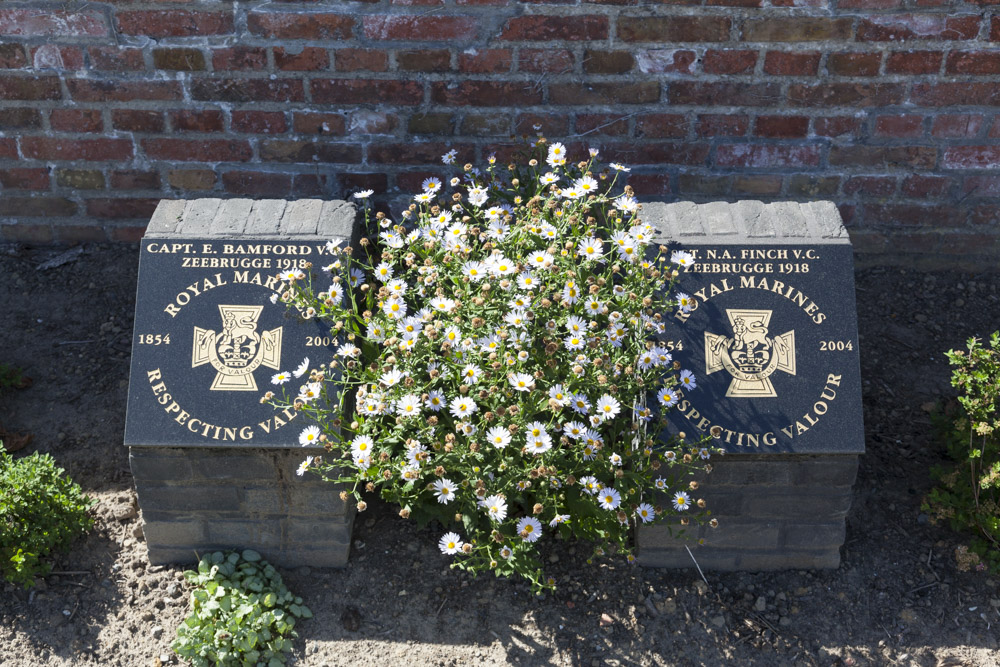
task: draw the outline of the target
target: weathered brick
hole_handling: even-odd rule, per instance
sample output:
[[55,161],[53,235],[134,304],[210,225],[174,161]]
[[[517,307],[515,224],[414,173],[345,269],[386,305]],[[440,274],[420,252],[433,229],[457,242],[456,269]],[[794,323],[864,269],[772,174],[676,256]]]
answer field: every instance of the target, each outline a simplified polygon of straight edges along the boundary
[[753,19],[744,22],[741,28],[741,39],[747,42],[801,42],[812,41],[845,40],[851,36],[852,18],[796,17],[771,17],[763,19]]
[[413,50],[397,52],[396,57],[398,69],[402,71],[445,72],[450,70],[450,51],[446,49],[436,49],[432,50]]
[[931,136],[945,138],[973,138],[977,136],[984,124],[982,114],[942,114],[933,118],[931,129]]
[[[75,203],[68,199],[60,197],[15,197],[7,195],[0,197],[0,216],[39,217],[67,217],[77,214],[77,207]],[[10,236],[10,230],[6,230],[6,237],[12,240],[18,239]],[[43,241],[50,242],[52,237],[49,233]],[[42,241],[41,237],[37,240]]]
[[152,171],[128,170],[116,170],[111,172],[110,177],[110,187],[115,190],[131,190],[158,189],[160,185],[160,177],[158,172]]
[[632,187],[637,195],[642,196],[664,196],[671,193],[670,184],[671,180],[669,174],[656,173],[652,174],[632,173],[627,180],[628,184]]
[[512,51],[508,49],[474,49],[458,54],[458,70],[463,73],[484,74],[510,72],[512,65]]
[[845,106],[856,107],[879,107],[903,103],[905,91],[905,85],[895,83],[829,83],[812,85],[793,85],[788,88],[788,99],[791,104],[797,106],[812,106],[835,107]]
[[180,71],[202,71],[206,69],[206,63],[204,53],[198,48],[160,48],[152,50],[153,62],[156,69]]
[[243,140],[213,139],[198,140],[163,138],[143,139],[141,143],[146,155],[153,159],[184,161],[219,162],[244,162],[252,159],[252,150],[249,144]]
[[116,109],[111,112],[112,125],[115,130],[138,132],[161,132],[164,128],[164,119],[162,112],[152,110],[120,109]]
[[818,166],[822,155],[821,148],[817,146],[790,146],[767,144],[723,144],[716,149],[715,158],[716,164],[722,167],[743,167],[749,169],[754,169],[780,167],[794,167],[801,168]]
[[509,19],[501,30],[500,39],[511,41],[585,41],[602,40],[608,38],[609,22],[607,16],[595,15],[561,16],[537,15],[529,15]]
[[143,100],[182,100],[182,92],[181,83],[174,81],[132,81],[81,79],[68,79],[66,83],[73,99],[82,102],[99,102]]
[[813,127],[817,136],[829,137],[833,138],[836,137],[855,136],[859,133],[861,126],[861,119],[851,116],[832,116],[830,117],[818,117],[814,119]]
[[337,174],[337,181],[342,189],[346,193],[351,193],[362,190],[371,189],[377,192],[385,192],[388,188],[388,176],[384,173],[369,173],[347,172]]
[[633,17],[621,16],[617,23],[617,37],[627,42],[720,42],[729,40],[730,19],[722,16],[701,16]]
[[771,196],[779,194],[781,190],[783,178],[777,175],[738,175],[733,179],[732,189],[733,193],[760,196]]
[[573,69],[575,62],[575,56],[571,51],[564,49],[519,49],[518,70],[529,72],[567,72]]
[[287,197],[291,190],[292,178],[290,174],[282,173],[250,171],[230,171],[222,174],[222,183],[226,191],[234,194],[251,195],[255,197],[269,196],[274,197]]
[[965,52],[953,51],[948,54],[945,64],[945,69],[948,74],[994,75],[1000,74],[1000,53],[993,51],[985,51]]
[[964,146],[951,147],[944,149],[942,157],[941,166],[946,169],[995,169],[1000,168],[1000,146],[990,145]]
[[459,134],[484,137],[509,137],[511,132],[511,118],[506,114],[467,114],[462,120]]
[[55,131],[70,132],[100,132],[103,128],[103,118],[100,109],[52,109],[49,118],[50,128]]
[[757,116],[755,124],[755,134],[760,137],[779,138],[803,138],[808,134],[809,118],[804,116],[772,115]]
[[93,69],[119,72],[134,71],[140,71],[145,69],[143,50],[139,48],[122,46],[114,47],[93,46],[88,48],[88,54]]
[[[0,225],[0,236],[4,241],[16,243],[39,244],[47,244],[52,243],[54,236],[52,226],[48,224],[43,224],[25,223],[24,222],[17,224],[6,224]],[[0,208],[6,206],[1,201]]]
[[764,65],[764,72],[768,74],[787,76],[811,76],[817,74],[821,54],[817,52],[798,52],[768,51],[765,56]]
[[660,88],[658,83],[653,81],[646,82],[626,83],[574,83],[554,84],[550,85],[549,94],[551,103],[563,105],[583,105],[592,104],[596,105],[641,104],[658,102],[660,98]]
[[930,146],[869,146],[835,145],[830,148],[829,163],[834,166],[881,167],[887,168],[920,169],[930,169],[935,166],[937,158],[937,149]]
[[362,153],[360,145],[351,143],[322,143],[306,141],[286,140],[269,140],[261,143],[260,148],[261,159],[267,161],[283,162],[320,163],[344,163],[353,164],[361,162]]
[[366,104],[376,99],[385,104],[417,105],[423,101],[423,87],[421,83],[410,81],[385,80],[336,79],[312,79],[310,83],[313,102],[324,104]]
[[0,138],[0,158],[9,159],[18,159],[17,141],[12,138]]
[[897,137],[903,138],[908,137],[918,137],[923,135],[923,116],[912,114],[886,114],[877,116],[875,120],[875,132],[876,136]]
[[54,226],[55,240],[60,243],[80,243],[103,242],[108,241],[109,237],[105,232],[103,228],[92,224],[82,225],[62,225]]
[[28,62],[23,45],[14,43],[0,44],[0,68],[7,69],[19,69],[25,67]]
[[347,48],[335,50],[335,70],[343,72],[364,71],[382,72],[388,70],[388,55],[384,50]]
[[118,11],[115,16],[119,32],[129,35],[139,35],[157,38],[178,37],[189,37],[203,35],[220,35],[233,33],[234,29],[233,10],[225,11],[191,11],[179,9],[169,10],[136,10]]
[[549,136],[565,135],[569,130],[569,118],[568,114],[552,113],[525,113],[517,115],[516,126],[516,131],[518,135],[535,137],[539,132]]
[[854,176],[847,179],[843,184],[843,193],[850,196],[857,194],[865,196],[880,197],[885,197],[889,196],[895,192],[896,183],[895,178],[884,176]]
[[606,153],[606,160],[632,165],[675,164],[693,166],[705,166],[710,150],[708,145],[703,143],[649,142],[641,145],[637,145],[633,143],[607,143],[602,154]]
[[678,114],[646,114],[636,118],[635,125],[636,137],[665,138],[681,138],[686,136],[689,124],[685,116]]
[[346,121],[343,114],[337,113],[295,112],[293,116],[293,131],[297,133],[336,136],[344,135],[346,130]]
[[300,102],[304,100],[303,81],[291,79],[258,79],[198,79],[191,82],[191,97],[196,100],[235,102]]
[[465,80],[454,84],[435,82],[431,84],[431,98],[434,103],[454,106],[512,106],[540,104],[542,100],[542,91],[522,82],[499,82],[488,80]]
[[139,219],[148,220],[159,202],[159,198],[142,198],[121,197],[117,198],[98,198],[86,200],[86,209],[87,215],[100,218],[109,218],[114,219],[118,218]]
[[920,106],[950,106],[954,105],[995,106],[1000,105],[1000,88],[992,83],[984,83],[949,82],[947,83],[937,83],[915,84],[911,87],[910,101]]
[[103,172],[96,170],[72,169],[58,169],[56,172],[56,181],[59,186],[68,188],[85,190],[96,189],[104,189],[105,185],[105,178]]
[[710,74],[748,74],[754,71],[758,57],[758,51],[743,49],[730,49],[724,50],[710,49],[705,52],[702,63],[703,72]]
[[46,37],[69,38],[106,37],[109,33],[109,28],[103,14],[99,11],[89,10],[81,8],[70,10],[59,10],[24,8],[0,9],[0,35],[14,37]]
[[173,131],[190,132],[214,132],[223,130],[223,116],[221,111],[215,110],[200,110],[187,109],[171,111],[167,114]]
[[128,139],[97,138],[93,139],[61,139],[35,136],[37,137],[22,137],[20,141],[21,151],[26,158],[48,160],[123,160],[131,158],[134,154],[132,142]]
[[367,15],[362,18],[364,36],[369,39],[393,41],[433,41],[466,42],[474,39],[477,35],[478,22],[475,18],[462,16],[380,15]]
[[697,135],[703,137],[726,136],[743,136],[747,133],[749,126],[749,117],[744,115],[706,114],[698,116],[696,127]]
[[814,198],[821,197],[829,197],[836,194],[839,189],[840,181],[840,177],[836,176],[817,176],[805,174],[795,174],[788,179],[788,193],[793,196],[798,196]]
[[288,129],[284,112],[255,111],[233,110],[231,118],[232,129],[236,132],[271,134],[283,133]]
[[380,134],[387,135],[394,134],[399,124],[399,118],[395,114],[377,111],[358,110],[351,113],[348,127],[349,133],[356,134],[375,135]]
[[251,34],[263,37],[283,39],[336,40],[351,39],[356,21],[351,16],[343,14],[312,12],[305,13],[259,12],[254,11],[247,14],[247,27]]
[[866,203],[862,208],[866,219],[877,220],[880,225],[893,226],[926,226],[930,224],[937,228],[956,227],[964,226],[965,220],[964,212],[953,206],[935,205]]
[[903,51],[889,54],[886,60],[886,72],[892,74],[936,74],[941,66],[943,51]]
[[321,71],[329,68],[329,56],[326,49],[315,47],[303,47],[299,49],[277,47],[273,49],[275,65],[278,69],[286,71]]
[[904,179],[901,187],[901,191],[904,196],[923,199],[931,197],[939,197],[945,194],[950,189],[952,182],[950,178],[941,176],[919,175],[912,175]]
[[616,51],[594,50],[588,49],[584,55],[583,62],[584,72],[598,74],[623,74],[634,68],[636,60],[631,52],[620,50]]
[[48,189],[50,183],[49,178],[49,169],[47,168],[22,168],[0,169],[0,185],[5,189],[40,190]]
[[676,73],[693,74],[697,64],[697,55],[695,51],[686,49],[647,49],[638,52],[635,56],[636,67],[640,72],[652,74],[659,73]]
[[35,70],[51,69],[62,70],[79,70],[84,68],[84,54],[81,48],[74,46],[61,46],[54,44],[46,44],[30,48],[31,61]]
[[59,100],[62,95],[59,85],[59,78],[55,76],[0,76],[0,99],[7,101],[12,100]]
[[434,164],[439,164],[441,156],[453,148],[458,151],[457,163],[462,164],[472,161],[473,151],[470,146],[439,143],[391,143],[371,146],[369,150],[369,162],[377,164],[417,164],[421,165]]
[[746,84],[727,83],[711,83],[696,81],[670,82],[667,89],[667,101],[672,104],[703,106],[713,106],[720,100],[725,100],[727,106],[779,106],[782,101],[780,84],[755,82]]
[[257,71],[265,69],[267,65],[267,50],[262,47],[239,46],[225,48],[213,49],[211,53],[212,57],[213,69],[217,71],[226,70],[242,70]]
[[216,175],[212,170],[199,169],[194,170],[171,170],[167,172],[167,179],[170,186],[182,191],[200,191],[209,190],[214,187],[216,180]]
[[455,125],[455,118],[452,114],[442,113],[421,113],[412,115],[408,120],[407,131],[412,134],[433,135],[449,135],[454,133]]
[[676,180],[678,195],[685,196],[723,197],[731,192],[733,176],[727,175],[681,173]]
[[827,70],[831,75],[840,76],[878,76],[882,58],[882,53],[839,52],[829,54],[826,63]]
[[25,107],[8,107],[4,108],[0,108],[0,130],[17,129],[38,129],[41,125],[41,113],[36,109]]
[[940,14],[895,14],[882,16],[871,16],[862,19],[858,22],[856,40],[861,41],[897,42],[911,40],[964,40],[973,39],[979,31],[979,16],[966,16],[956,17]]

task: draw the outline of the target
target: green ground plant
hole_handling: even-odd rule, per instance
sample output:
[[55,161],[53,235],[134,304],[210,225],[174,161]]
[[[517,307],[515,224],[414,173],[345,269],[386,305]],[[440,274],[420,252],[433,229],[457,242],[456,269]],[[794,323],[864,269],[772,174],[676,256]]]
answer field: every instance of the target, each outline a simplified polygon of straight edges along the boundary
[[277,667],[284,665],[292,645],[292,639],[298,636],[294,629],[298,620],[312,618],[312,612],[286,588],[279,573],[255,551],[245,550],[241,552],[215,552],[201,558],[197,570],[185,571],[185,579],[195,587],[191,594],[192,611],[179,628],[171,649],[197,667],[216,665],[248,667]]
[[93,525],[93,519],[87,512],[96,502],[84,495],[80,487],[64,474],[64,470],[57,467],[51,456],[37,453],[16,460],[8,454],[0,452],[0,571],[8,581],[30,587],[36,576],[47,574],[51,569],[50,554],[68,550],[74,539],[88,531]]
[[954,530],[975,533],[970,546],[955,552],[960,569],[989,569],[1000,573],[1000,413],[1000,332],[994,332],[987,347],[977,337],[968,340],[968,351],[948,351],[947,356],[953,368],[951,384],[959,392],[960,416],[948,423],[944,431],[949,454],[957,463],[937,468],[933,472],[941,484],[926,497],[923,507],[935,521],[948,521]]

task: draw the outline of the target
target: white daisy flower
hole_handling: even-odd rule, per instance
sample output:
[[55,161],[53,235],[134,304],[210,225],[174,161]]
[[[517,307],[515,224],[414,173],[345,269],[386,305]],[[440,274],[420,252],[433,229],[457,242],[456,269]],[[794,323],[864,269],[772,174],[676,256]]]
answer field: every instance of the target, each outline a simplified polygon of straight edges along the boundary
[[613,203],[616,209],[625,213],[634,213],[638,208],[638,201],[633,197],[622,195],[615,199]]
[[367,435],[358,435],[351,441],[352,455],[356,457],[361,456],[371,456],[374,446],[373,439]]
[[434,193],[441,189],[442,184],[439,178],[433,177],[429,177],[422,182],[422,187],[425,191],[430,193]]
[[581,190],[577,189],[574,187],[568,187],[570,188],[565,188],[560,191],[560,196],[566,199],[576,199],[582,197],[585,193]]
[[635,516],[643,523],[650,523],[655,517],[655,512],[652,506],[647,503],[641,503],[636,509]]
[[541,537],[542,529],[540,521],[533,517],[524,517],[518,521],[516,528],[517,533],[527,542],[535,542]]
[[454,164],[457,157],[457,149],[451,149],[442,156],[442,162],[447,165]]
[[655,356],[658,365],[665,366],[669,364],[672,360],[672,355],[664,347],[658,346],[653,348],[652,352]]
[[527,448],[529,452],[535,455],[540,455],[550,450],[552,446],[552,439],[550,435],[543,431],[541,435],[537,436],[529,436],[527,439]]
[[478,407],[472,399],[464,396],[459,396],[452,400],[450,406],[450,410],[451,414],[458,418],[464,418],[474,413]]
[[506,518],[507,512],[507,505],[503,496],[499,495],[491,495],[479,501],[478,505],[485,510],[492,521],[501,522]]
[[497,449],[502,449],[509,445],[511,440],[511,435],[507,428],[500,426],[494,426],[486,434],[488,441]]
[[586,430],[585,425],[577,421],[573,421],[564,425],[563,430],[564,434],[571,439],[580,439],[584,434]]
[[450,343],[455,344],[462,340],[462,333],[460,329],[453,325],[446,328],[444,334],[444,339]]
[[673,507],[679,511],[684,511],[689,509],[691,503],[689,495],[683,491],[675,493],[672,501]]
[[534,379],[531,375],[523,373],[516,373],[509,376],[509,382],[516,391],[527,392],[531,390],[534,386]]
[[283,384],[287,382],[292,378],[291,374],[286,371],[282,371],[278,373],[273,375],[271,379],[272,384],[278,385]]
[[616,399],[609,395],[605,394],[598,401],[595,407],[596,413],[600,415],[603,421],[607,421],[617,416],[620,412],[620,404]]
[[598,494],[598,501],[602,508],[609,510],[614,510],[620,505],[620,493],[612,487],[603,487]]
[[613,466],[620,467],[623,462],[621,455],[614,453],[609,456],[609,461]]
[[310,360],[307,356],[293,372],[294,377],[297,378],[302,377],[309,369]]
[[380,383],[387,387],[392,387],[396,385],[405,377],[405,373],[399,370],[394,368],[381,375],[380,379]]
[[612,163],[608,166],[617,171],[624,172],[630,172],[631,168],[626,167],[618,163]]
[[537,251],[528,255],[527,264],[536,268],[547,269],[551,268],[554,260],[552,255],[544,251]]
[[570,400],[570,407],[577,412],[585,415],[589,412],[591,405],[587,397],[582,393],[575,393]]
[[530,272],[522,272],[517,279],[517,283],[520,288],[526,290],[533,290],[537,287],[539,283]]
[[549,397],[559,403],[559,405],[565,406],[570,399],[570,395],[565,390],[562,384],[556,384],[549,389]]
[[564,339],[564,347],[569,350],[578,350],[584,348],[587,343],[586,337],[578,334],[571,334]]
[[682,370],[680,373],[679,380],[682,385],[687,389],[693,389],[697,387],[696,379],[693,372],[689,370]]
[[368,339],[377,342],[381,342],[385,340],[385,331],[381,325],[373,321],[368,323],[366,330],[366,335]]
[[280,273],[279,276],[280,279],[285,281],[292,282],[297,280],[301,280],[305,278],[305,273],[298,269],[290,269]]
[[456,487],[451,481],[446,478],[442,478],[433,483],[433,489],[439,503],[446,504],[453,500]]
[[557,514],[551,519],[549,523],[550,527],[554,528],[558,525],[567,522],[570,518],[570,514]]
[[584,476],[579,480],[582,490],[589,495],[594,495],[600,491],[604,486],[593,476]]
[[315,457],[309,456],[300,463],[300,464],[296,471],[296,475],[303,476],[310,466],[315,459]]
[[566,148],[561,142],[555,142],[550,144],[548,150],[548,156],[556,158],[566,158]]
[[440,411],[444,406],[444,395],[442,391],[438,390],[433,390],[428,393],[428,397],[425,403],[426,407],[435,412]]
[[591,315],[593,316],[600,315],[604,307],[601,301],[595,298],[589,298],[584,305],[584,310]]
[[552,172],[547,172],[539,179],[541,183],[545,185],[549,185],[555,183],[559,180],[558,176]]
[[400,416],[409,417],[420,416],[420,397],[414,394],[408,394],[397,400],[396,405],[396,411]]
[[694,257],[689,251],[678,250],[672,252],[670,260],[671,262],[683,267],[687,267],[694,263]]
[[517,269],[516,264],[501,254],[497,254],[490,257],[488,261],[489,268],[491,273],[496,276],[503,276],[513,274]]
[[465,366],[462,372],[463,383],[474,384],[478,383],[482,376],[482,372],[480,368],[474,364],[470,364]]
[[468,190],[468,199],[470,204],[477,207],[480,207],[485,204],[488,198],[488,193],[484,188],[473,187]]
[[306,428],[300,433],[299,440],[299,444],[302,446],[311,446],[319,444],[319,439],[321,432],[319,426],[313,425]]
[[392,319],[399,320],[406,316],[408,309],[407,303],[400,299],[389,299],[384,304],[382,309],[385,314]]
[[512,558],[513,552],[511,548],[507,546],[505,546],[500,549],[500,555],[503,559],[508,560]]
[[394,271],[393,267],[388,262],[382,262],[375,267],[375,277],[382,282],[385,282],[392,278]]
[[636,360],[637,367],[641,370],[647,370],[657,365],[657,360],[650,349],[641,353]]
[[693,308],[695,303],[693,299],[687,294],[679,291],[676,295],[676,300],[680,311],[686,313],[690,312]]
[[448,532],[439,540],[439,547],[442,553],[448,555],[452,555],[461,551],[464,544],[457,533],[452,532]]
[[374,194],[374,190],[368,189],[354,193],[354,198],[361,200],[366,199],[370,197]]
[[566,283],[562,292],[562,299],[571,304],[576,303],[580,295],[580,289],[573,280]]
[[581,240],[577,248],[577,255],[587,260],[595,260],[600,258],[603,254],[603,241],[596,237],[591,237]]
[[526,326],[527,322],[525,315],[525,311],[522,309],[513,309],[504,316],[504,322],[513,327],[519,328],[523,328]]
[[667,483],[664,478],[660,477],[655,480],[654,485],[657,490],[665,490],[667,487]]
[[575,181],[573,187],[585,194],[589,194],[596,193],[598,188],[598,183],[592,176],[583,176]]

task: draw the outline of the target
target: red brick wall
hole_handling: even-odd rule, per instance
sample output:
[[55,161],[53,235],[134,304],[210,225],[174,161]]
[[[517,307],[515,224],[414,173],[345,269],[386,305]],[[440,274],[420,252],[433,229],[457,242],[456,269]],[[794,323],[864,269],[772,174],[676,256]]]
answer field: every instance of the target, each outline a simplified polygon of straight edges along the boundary
[[638,193],[658,200],[831,199],[838,203],[860,251],[1000,257],[1000,114],[1000,0],[533,0],[376,0],[345,2],[224,2],[116,0],[61,5],[25,2],[0,4],[0,240],[136,239],[159,197],[343,197],[362,187],[389,193],[412,190],[452,147],[464,161],[509,153],[512,135],[530,134],[535,123],[576,150],[598,145],[606,156],[634,166],[631,181]]

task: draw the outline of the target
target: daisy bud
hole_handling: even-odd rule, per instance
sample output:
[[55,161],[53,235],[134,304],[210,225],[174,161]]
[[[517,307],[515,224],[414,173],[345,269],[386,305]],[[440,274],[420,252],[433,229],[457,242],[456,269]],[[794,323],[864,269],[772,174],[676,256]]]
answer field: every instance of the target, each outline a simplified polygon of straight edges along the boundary
[[697,490],[697,489],[699,485],[697,481],[692,480],[689,484],[689,488],[692,490]]
[[491,569],[495,569],[498,565],[497,561],[493,560],[491,560],[490,563],[490,567]]
[[653,460],[650,465],[653,470],[658,470],[661,466],[661,464],[659,460]]
[[456,513],[453,519],[457,522],[461,522],[464,516],[460,513]]
[[375,488],[374,484],[370,482],[368,483],[367,483],[365,488],[367,492],[374,492]]
[[536,503],[533,507],[533,514],[540,514],[543,512],[544,508],[542,504],[538,503]]
[[683,457],[683,462],[686,463],[690,463],[692,462],[692,458],[690,454],[685,454]]
[[618,520],[623,523],[627,521],[628,517],[627,516],[624,512],[618,512],[617,515]]
[[[382,475],[385,480],[387,480],[391,479],[392,475],[391,471],[387,469],[382,471]],[[407,518],[409,514],[407,510],[407,515],[403,518]]]
[[366,510],[367,509],[367,505],[365,501],[359,501],[356,506],[358,512],[362,512]]
[[680,519],[680,524],[684,526],[685,526],[689,525],[690,521],[687,517],[684,517]]
[[345,502],[347,501],[349,497],[349,493],[346,491],[341,491],[339,495],[341,501]]
[[569,475],[566,479],[566,483],[569,487],[576,484],[577,480],[574,475]]
[[709,525],[713,528],[714,528],[718,527],[719,523],[717,519],[714,518],[709,521]]
[[699,508],[705,508],[706,506],[706,501],[703,499],[698,499],[696,503],[697,504]]
[[402,508],[399,512],[399,516],[405,519],[408,519],[410,515],[410,510],[407,508]]
[[434,471],[434,474],[439,477],[443,476],[445,472],[445,469],[441,466],[437,466]]

